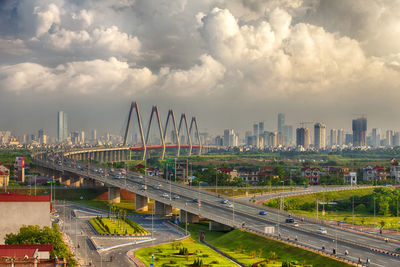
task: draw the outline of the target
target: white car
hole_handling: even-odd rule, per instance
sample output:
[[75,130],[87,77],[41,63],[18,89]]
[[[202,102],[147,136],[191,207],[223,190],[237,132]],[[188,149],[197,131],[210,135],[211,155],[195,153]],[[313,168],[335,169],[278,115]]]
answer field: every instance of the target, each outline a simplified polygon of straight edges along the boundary
[[163,193],[162,196],[163,197],[165,198],[169,198],[169,195],[167,193]]
[[226,205],[227,207],[232,208],[235,206],[231,203],[229,201]]
[[327,230],[323,228],[318,228],[317,231],[318,233],[323,234],[327,234]]

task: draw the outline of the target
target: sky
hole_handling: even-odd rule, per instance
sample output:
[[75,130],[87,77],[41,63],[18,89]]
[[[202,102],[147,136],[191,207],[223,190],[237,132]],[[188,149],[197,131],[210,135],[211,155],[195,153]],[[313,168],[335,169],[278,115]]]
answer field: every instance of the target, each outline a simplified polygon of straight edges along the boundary
[[257,121],[264,121],[266,130],[276,130],[276,117],[278,112],[286,113],[287,123],[299,126],[299,122],[325,122],[328,128],[351,129],[351,120],[364,113],[368,119],[368,129],[377,128],[400,130],[398,123],[400,90],[400,2],[389,0],[280,0],[203,0],[199,1],[171,0],[1,0],[0,5],[0,130],[12,130],[15,134],[32,133],[43,127],[48,134],[56,136],[57,110],[68,112],[71,130],[89,130],[96,128],[99,133],[108,132],[120,133],[125,122],[131,100],[138,102],[143,118],[147,122],[152,106],[157,104],[161,113],[161,119],[165,121],[168,109],[173,109],[178,118],[181,112],[198,118],[200,128],[215,134],[232,127],[242,133]]

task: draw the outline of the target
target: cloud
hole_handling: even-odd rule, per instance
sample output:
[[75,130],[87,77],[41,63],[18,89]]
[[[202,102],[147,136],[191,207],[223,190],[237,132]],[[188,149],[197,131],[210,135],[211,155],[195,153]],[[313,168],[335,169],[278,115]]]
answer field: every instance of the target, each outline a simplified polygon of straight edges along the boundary
[[108,60],[98,60],[78,62],[72,62],[52,68],[33,63],[23,63],[10,66],[4,66],[0,68],[0,80],[4,89],[20,94],[23,92],[52,92],[66,94],[98,94],[103,93],[108,94],[116,90],[124,93],[128,95],[138,92],[153,84],[157,78],[146,68],[131,68],[126,62],[118,61],[115,57]]
[[43,10],[38,6],[34,8],[33,14],[35,14],[37,19],[37,21],[36,36],[40,36],[49,31],[53,24],[57,24],[60,23],[60,12],[58,8],[55,4],[50,4],[45,8],[47,9]]

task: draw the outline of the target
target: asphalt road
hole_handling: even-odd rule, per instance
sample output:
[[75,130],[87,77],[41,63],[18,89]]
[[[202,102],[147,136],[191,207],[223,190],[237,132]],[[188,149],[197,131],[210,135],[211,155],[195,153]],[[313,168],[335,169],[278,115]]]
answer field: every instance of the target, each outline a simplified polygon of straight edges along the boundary
[[[147,196],[152,199],[168,204],[228,225],[234,225],[238,228],[244,222],[246,227],[258,231],[263,231],[265,226],[275,226],[276,234],[280,233],[283,238],[291,237],[293,239],[296,235],[300,243],[316,249],[321,249],[324,245],[327,251],[332,251],[333,247],[337,248],[337,253],[342,256],[346,248],[351,255],[346,256],[352,260],[357,260],[360,256],[364,261],[367,257],[371,259],[371,266],[400,266],[400,260],[392,256],[373,252],[369,249],[370,247],[393,251],[396,247],[400,247],[400,244],[395,244],[387,243],[383,240],[374,236],[368,236],[358,233],[351,232],[344,229],[337,229],[329,226],[311,222],[301,223],[298,227],[290,226],[284,222],[287,216],[274,212],[268,212],[267,216],[258,215],[262,208],[250,204],[245,202],[238,202],[233,199],[230,200],[234,207],[230,208],[221,203],[221,198],[211,193],[202,191],[201,188],[195,188],[169,182],[160,178],[143,176],[139,174],[129,173],[126,179],[117,179],[100,175],[93,170],[104,167],[91,165],[89,170],[83,168],[79,169],[68,167],[64,167],[65,170],[98,180],[112,186],[120,187],[135,193]],[[318,234],[316,230],[321,227],[327,229],[327,234]],[[194,197],[201,201],[201,206],[193,202]],[[180,195],[180,199],[170,199],[171,195]],[[139,189],[144,183],[147,187],[147,190],[143,191]],[[161,197],[164,193],[168,194],[167,198]],[[159,185],[159,189],[154,188]]]
[[[97,251],[91,240],[88,238],[96,236],[92,229],[88,225],[88,218],[77,218],[72,215],[72,210],[79,210],[93,212],[94,210],[79,205],[63,204],[58,203],[55,207],[58,211],[59,217],[63,222],[60,228],[68,235],[70,242],[70,247],[73,247],[77,256],[84,261],[83,262],[82,266],[88,266],[89,262],[91,262],[91,266],[108,266],[112,267],[129,266],[134,266],[134,264],[130,261],[126,255],[128,251],[133,249],[135,245],[116,248],[106,251]],[[149,231],[153,230],[154,241],[137,244],[135,248],[140,248],[145,246],[172,241],[181,236],[178,232],[165,225],[165,219],[162,219],[154,217],[152,221],[151,215],[146,217],[130,217]],[[123,243],[131,242],[133,240],[125,240],[115,239],[109,238],[110,244]],[[99,216],[103,212],[98,212]],[[77,248],[77,244],[79,244],[79,248]]]

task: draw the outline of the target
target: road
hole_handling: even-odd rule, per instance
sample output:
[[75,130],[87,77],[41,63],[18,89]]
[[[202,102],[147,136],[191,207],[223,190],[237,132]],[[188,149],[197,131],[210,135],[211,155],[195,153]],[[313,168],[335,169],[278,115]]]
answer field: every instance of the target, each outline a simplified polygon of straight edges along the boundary
[[[130,172],[126,175],[126,179],[117,179],[98,174],[95,170],[104,167],[90,165],[90,169],[80,166],[80,168],[69,167],[67,162],[65,167],[54,166],[51,162],[47,162],[51,167],[75,173],[83,177],[88,177],[102,182],[107,185],[122,188],[140,195],[143,195],[160,202],[167,204],[230,226],[240,228],[243,222],[247,228],[257,231],[263,231],[265,226],[273,226],[277,229],[276,234],[280,233],[283,238],[298,236],[299,243],[317,249],[321,249],[324,245],[327,251],[332,251],[333,247],[337,248],[338,255],[342,255],[346,249],[351,253],[348,257],[352,260],[357,260],[359,256],[365,260],[367,257],[371,259],[371,266],[398,266],[400,263],[399,259],[392,256],[371,251],[370,248],[377,248],[392,251],[400,245],[390,244],[375,236],[368,236],[355,232],[351,232],[344,229],[339,229],[326,225],[322,225],[317,222],[305,222],[296,227],[284,223],[287,216],[278,212],[270,211],[266,216],[258,215],[263,208],[252,204],[231,199],[234,207],[230,208],[221,203],[221,198],[211,193],[202,191],[200,187],[195,188],[180,184],[176,184],[156,177],[150,177]],[[327,234],[318,234],[315,230],[323,226],[327,230]],[[193,198],[197,198],[202,202],[201,206],[193,202]],[[170,196],[175,194],[179,195],[180,199],[171,199]],[[148,189],[142,192],[141,187],[144,183]],[[169,195],[167,199],[162,196],[165,193]],[[161,189],[155,189],[157,185]]]
[[[88,266],[90,260],[92,262],[91,266],[108,266],[112,267],[129,266],[134,266],[134,264],[130,261],[126,255],[128,251],[134,249],[134,245],[125,246],[105,251],[97,251],[90,238],[97,238],[95,233],[88,224],[88,218],[74,217],[72,210],[76,210],[85,211],[93,213],[95,209],[91,209],[75,204],[68,204],[59,203],[54,206],[58,210],[59,218],[64,223],[61,223],[61,230],[69,237],[70,243],[70,247],[74,248],[77,256],[81,259],[82,266]],[[140,248],[145,246],[167,242],[171,241],[182,236],[181,234],[164,224],[165,219],[161,218],[151,218],[151,216],[143,217],[134,216],[133,220],[138,223],[149,231],[153,230],[154,241],[137,244],[135,248]],[[106,246],[104,247],[115,245],[119,243],[124,243],[133,242],[133,239],[123,239],[110,237],[100,241]],[[107,215],[99,211],[97,215]],[[79,244],[79,248],[77,248],[77,244]],[[113,259],[110,261],[110,256]]]

